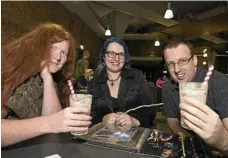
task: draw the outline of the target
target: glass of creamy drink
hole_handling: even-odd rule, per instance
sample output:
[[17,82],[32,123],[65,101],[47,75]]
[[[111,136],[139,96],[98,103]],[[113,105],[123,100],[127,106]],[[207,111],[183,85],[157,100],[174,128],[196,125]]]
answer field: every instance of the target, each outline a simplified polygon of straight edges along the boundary
[[[71,94],[69,97],[70,106],[77,107],[88,107],[90,111],[91,108],[92,100],[92,95],[88,94]],[[72,135],[83,135],[88,133],[88,129],[87,131],[79,132],[71,132]]]
[[[197,99],[201,102],[205,104],[206,104],[208,88],[208,84],[204,84],[200,82],[183,82],[185,83],[181,83],[180,82],[179,87],[180,103],[183,103],[185,98],[192,98]],[[181,126],[184,128],[188,129],[186,125],[184,124],[183,119],[181,116]]]

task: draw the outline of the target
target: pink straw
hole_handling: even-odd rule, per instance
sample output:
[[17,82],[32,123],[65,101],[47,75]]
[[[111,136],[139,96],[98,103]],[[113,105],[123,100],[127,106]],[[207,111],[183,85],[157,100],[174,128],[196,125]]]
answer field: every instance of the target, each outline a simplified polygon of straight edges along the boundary
[[208,84],[208,82],[214,69],[214,66],[212,65],[210,65],[208,69],[208,71],[204,80],[203,84]]
[[68,85],[72,95],[75,94],[72,82],[71,80],[68,80]]

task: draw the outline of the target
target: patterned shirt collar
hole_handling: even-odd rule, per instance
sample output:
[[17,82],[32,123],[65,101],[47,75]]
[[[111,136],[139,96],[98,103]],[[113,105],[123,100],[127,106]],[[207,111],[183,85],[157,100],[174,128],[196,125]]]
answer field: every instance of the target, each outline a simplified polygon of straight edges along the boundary
[[[205,75],[204,77],[204,72],[205,70],[201,68],[197,68],[194,79],[190,82],[203,82]],[[177,83],[173,80],[171,79],[170,83],[171,83],[170,87],[171,85],[171,90],[174,91],[175,90],[179,90],[179,86],[178,83]]]

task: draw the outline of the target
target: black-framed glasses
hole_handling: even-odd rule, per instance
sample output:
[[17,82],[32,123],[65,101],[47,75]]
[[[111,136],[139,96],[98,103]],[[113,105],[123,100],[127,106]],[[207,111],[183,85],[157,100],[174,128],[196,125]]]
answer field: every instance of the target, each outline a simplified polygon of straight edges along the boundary
[[191,55],[191,57],[189,58],[185,58],[181,59],[176,62],[169,62],[164,65],[167,69],[173,69],[177,63],[178,66],[183,66],[188,64],[193,57],[195,55]]
[[109,58],[115,58],[118,54],[118,56],[120,59],[124,59],[125,57],[125,53],[123,52],[117,53],[113,51],[108,51],[106,52]]

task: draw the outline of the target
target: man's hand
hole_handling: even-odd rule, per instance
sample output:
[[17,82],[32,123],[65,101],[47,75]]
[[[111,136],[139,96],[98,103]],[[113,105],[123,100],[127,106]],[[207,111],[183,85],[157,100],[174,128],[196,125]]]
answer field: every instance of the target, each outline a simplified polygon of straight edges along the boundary
[[180,104],[181,112],[182,117],[183,115],[183,121],[188,127],[190,129],[193,131],[203,139],[208,144],[218,148],[218,149],[223,150],[221,147],[221,144],[224,144],[225,135],[227,137],[228,132],[225,128],[217,113],[216,113],[206,105],[202,103],[197,100],[190,98],[186,98],[184,102]]

